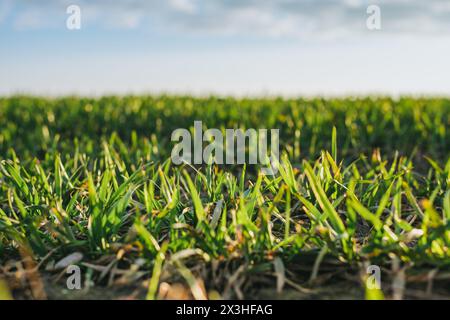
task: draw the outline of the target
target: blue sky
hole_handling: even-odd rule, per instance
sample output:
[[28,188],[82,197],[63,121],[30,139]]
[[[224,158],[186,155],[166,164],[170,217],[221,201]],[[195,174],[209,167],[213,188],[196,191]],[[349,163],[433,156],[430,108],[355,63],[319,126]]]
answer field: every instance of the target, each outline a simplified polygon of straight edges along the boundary
[[[163,0],[84,0],[0,0],[0,95],[27,93],[46,95],[63,95],[72,94],[89,95],[141,93],[173,93],[243,95],[314,95],[381,94],[450,95],[450,0],[394,0],[378,1],[356,0]],[[371,31],[366,28],[367,7],[372,4],[379,5],[381,12],[381,30]],[[66,29],[67,9],[73,3],[81,8],[81,30]]]

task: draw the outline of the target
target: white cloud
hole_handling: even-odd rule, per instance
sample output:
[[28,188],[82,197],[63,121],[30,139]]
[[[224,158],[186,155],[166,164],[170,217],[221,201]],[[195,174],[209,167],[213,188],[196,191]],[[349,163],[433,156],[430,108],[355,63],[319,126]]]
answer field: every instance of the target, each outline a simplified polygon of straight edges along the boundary
[[[77,0],[77,4],[81,7],[86,23],[102,27],[132,28],[147,27],[147,25],[158,26],[158,32],[175,31],[180,33],[209,34],[264,35],[276,37],[329,37],[365,34],[367,30],[365,24],[367,6],[375,2],[367,0],[202,0],[124,0],[120,1],[104,0]],[[381,32],[387,34],[407,33],[412,34],[423,33],[450,34],[450,6],[447,0],[377,0],[377,4],[381,7],[382,22],[383,28]],[[26,0],[17,0],[16,25],[35,28],[48,27],[50,21],[57,19],[58,12],[66,13],[60,9],[72,2],[68,0],[41,0],[38,6]],[[0,22],[2,16],[0,6]]]
[[191,14],[195,12],[196,8],[196,7],[192,1],[190,0],[169,0],[170,5],[176,10],[181,12]]
[[37,29],[46,26],[47,24],[45,17],[45,15],[42,11],[30,9],[18,13],[14,21],[14,27],[21,30],[24,29]]

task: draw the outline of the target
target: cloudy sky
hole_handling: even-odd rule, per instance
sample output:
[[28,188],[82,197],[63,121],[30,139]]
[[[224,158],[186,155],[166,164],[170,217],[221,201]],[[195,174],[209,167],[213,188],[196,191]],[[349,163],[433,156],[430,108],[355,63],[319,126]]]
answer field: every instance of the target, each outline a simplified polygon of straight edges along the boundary
[[[0,95],[27,93],[46,95],[80,94],[85,95],[140,93],[174,93],[250,95],[281,95],[412,94],[450,94],[450,0],[270,0],[67,0],[0,0]],[[69,5],[78,5],[81,11],[81,30],[70,30],[65,26],[69,15],[66,11]],[[371,5],[378,5],[381,13],[381,30],[369,30],[365,22],[369,16],[366,9]]]

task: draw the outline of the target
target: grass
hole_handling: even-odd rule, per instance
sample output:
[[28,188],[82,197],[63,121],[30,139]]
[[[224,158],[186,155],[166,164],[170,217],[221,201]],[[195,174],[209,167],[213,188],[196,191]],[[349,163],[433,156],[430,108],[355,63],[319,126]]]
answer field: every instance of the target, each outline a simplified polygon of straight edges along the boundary
[[[96,100],[80,98],[48,99],[28,97],[0,98],[0,286],[18,298],[72,297],[93,298],[272,298],[449,298],[450,266],[450,101],[443,99],[318,99],[306,100],[167,97],[107,97]],[[201,120],[209,128],[280,128],[280,139],[283,155],[277,176],[264,176],[257,166],[175,166],[170,163],[170,134],[175,128],[192,128],[194,120]],[[65,291],[65,266],[70,262],[82,267],[84,289],[81,293]],[[382,290],[367,287],[368,265],[378,265],[381,269]]]

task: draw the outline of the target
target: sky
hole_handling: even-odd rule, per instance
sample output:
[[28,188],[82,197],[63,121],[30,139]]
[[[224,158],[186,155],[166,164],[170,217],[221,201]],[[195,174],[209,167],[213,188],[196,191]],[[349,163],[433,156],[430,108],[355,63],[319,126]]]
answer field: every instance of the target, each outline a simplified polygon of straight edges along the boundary
[[[292,96],[333,96],[374,94],[393,95],[450,95],[450,0],[270,0],[27,0],[0,0],[0,95],[29,94],[52,96],[68,95],[143,94],[173,93],[177,94],[255,96],[279,95]],[[367,19],[374,16],[366,9],[375,4],[380,10],[380,30],[368,30]],[[69,30],[66,20],[74,17],[66,9],[75,4],[80,10],[80,29]]]

